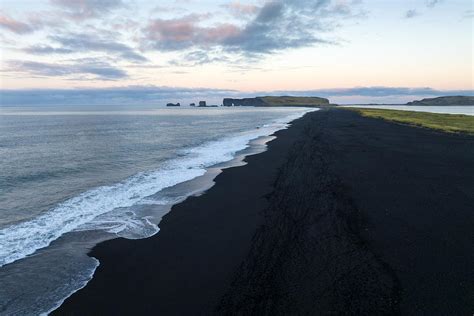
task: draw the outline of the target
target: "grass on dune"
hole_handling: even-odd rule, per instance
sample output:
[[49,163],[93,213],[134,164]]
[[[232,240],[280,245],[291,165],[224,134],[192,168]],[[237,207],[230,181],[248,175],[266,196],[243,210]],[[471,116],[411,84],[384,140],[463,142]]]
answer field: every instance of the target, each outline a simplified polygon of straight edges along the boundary
[[408,111],[397,110],[375,109],[351,108],[366,117],[378,118],[386,120],[422,127],[445,131],[445,132],[474,134],[474,116],[451,114],[442,114],[422,112]]

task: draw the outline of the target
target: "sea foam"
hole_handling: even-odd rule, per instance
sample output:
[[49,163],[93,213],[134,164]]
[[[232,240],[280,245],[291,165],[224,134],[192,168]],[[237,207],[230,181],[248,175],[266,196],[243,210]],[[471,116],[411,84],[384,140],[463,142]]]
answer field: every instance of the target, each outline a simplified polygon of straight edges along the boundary
[[[16,261],[34,253],[39,249],[46,247],[64,234],[76,230],[84,230],[101,228],[111,233],[117,234],[125,230],[143,230],[143,234],[138,233],[138,237],[147,237],[159,231],[158,227],[146,218],[138,220],[124,212],[115,211],[143,203],[150,203],[147,198],[164,189],[195,178],[205,174],[208,167],[232,160],[236,153],[247,148],[251,141],[261,137],[270,135],[276,131],[287,127],[287,123],[302,116],[312,110],[307,110],[275,121],[271,124],[267,124],[257,129],[203,144],[197,147],[182,150],[178,158],[167,161],[158,169],[153,171],[140,173],[119,183],[92,189],[61,203],[50,210],[31,220],[19,223],[0,230],[0,267]],[[105,220],[94,222],[102,215]]]

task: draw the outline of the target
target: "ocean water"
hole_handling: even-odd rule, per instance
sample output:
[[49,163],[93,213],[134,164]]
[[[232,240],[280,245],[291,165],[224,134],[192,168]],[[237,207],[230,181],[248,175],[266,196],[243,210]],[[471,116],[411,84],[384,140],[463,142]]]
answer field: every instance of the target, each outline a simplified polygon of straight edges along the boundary
[[200,194],[212,185],[214,177],[226,167],[242,164],[242,158],[265,150],[265,144],[274,132],[287,127],[288,123],[310,111],[302,108],[168,108],[107,107],[0,107],[0,315],[34,315],[47,313],[60,305],[64,299],[87,284],[100,262],[87,256],[87,252],[100,241],[120,237],[135,239],[149,237],[159,232],[159,222],[173,205],[194,194]]
[[409,111],[424,112],[444,114],[460,114],[474,116],[474,106],[417,106],[395,105],[347,105],[346,107],[358,107],[380,109],[387,109]]

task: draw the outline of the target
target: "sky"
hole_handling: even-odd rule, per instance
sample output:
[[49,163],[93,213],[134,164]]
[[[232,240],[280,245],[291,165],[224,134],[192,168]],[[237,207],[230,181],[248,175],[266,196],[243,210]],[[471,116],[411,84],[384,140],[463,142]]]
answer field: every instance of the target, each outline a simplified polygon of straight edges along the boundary
[[0,0],[0,90],[0,104],[99,103],[124,104],[128,102],[151,103],[182,100],[187,101],[207,97],[215,103],[224,96],[240,97],[287,94],[325,96],[338,103],[403,102],[418,98],[445,95],[473,95],[473,32],[474,0],[272,0],[246,0],[236,1],[202,0]]

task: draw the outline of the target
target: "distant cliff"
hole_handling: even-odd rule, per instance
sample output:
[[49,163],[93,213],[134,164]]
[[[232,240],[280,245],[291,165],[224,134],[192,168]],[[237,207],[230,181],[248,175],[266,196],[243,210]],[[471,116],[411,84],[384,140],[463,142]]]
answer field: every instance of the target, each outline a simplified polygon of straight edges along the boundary
[[281,107],[286,106],[313,107],[326,106],[331,105],[328,99],[317,97],[293,97],[289,96],[273,97],[268,96],[266,97],[262,97],[248,98],[238,99],[226,98],[222,101],[224,106],[245,106],[268,107]]
[[419,105],[423,106],[424,105],[439,106],[462,105],[474,105],[474,97],[472,96],[442,96],[444,97],[431,98],[427,98],[420,100],[406,103],[408,104],[406,105]]

